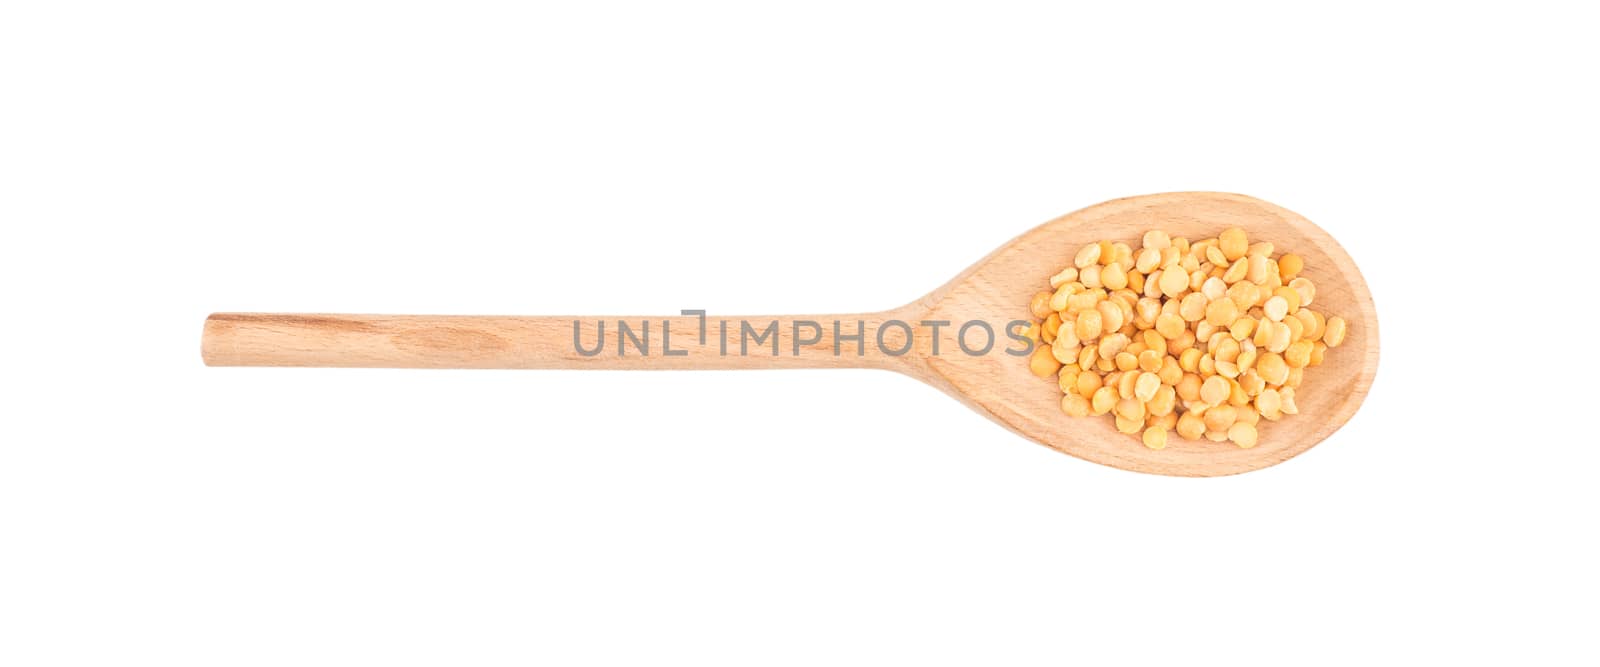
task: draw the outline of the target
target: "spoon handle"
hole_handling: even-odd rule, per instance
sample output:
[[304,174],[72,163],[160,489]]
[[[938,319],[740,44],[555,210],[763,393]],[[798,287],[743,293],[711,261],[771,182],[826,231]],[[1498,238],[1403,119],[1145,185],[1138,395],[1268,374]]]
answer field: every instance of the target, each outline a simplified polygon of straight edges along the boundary
[[893,313],[809,316],[711,317],[695,314],[664,317],[452,316],[216,313],[206,319],[202,340],[202,358],[210,366],[528,369],[675,369],[888,368],[906,356],[889,354],[906,345],[908,331],[892,323]]

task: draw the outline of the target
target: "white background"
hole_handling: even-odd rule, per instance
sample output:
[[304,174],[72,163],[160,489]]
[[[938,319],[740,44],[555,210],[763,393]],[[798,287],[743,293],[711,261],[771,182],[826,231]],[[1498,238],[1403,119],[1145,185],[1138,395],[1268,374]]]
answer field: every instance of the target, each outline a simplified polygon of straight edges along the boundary
[[[0,3],[0,665],[904,665],[1493,663],[1596,664],[1595,385],[1596,138],[1592,22],[1555,4],[1218,6],[836,3],[17,2]],[[1363,410],[1336,436],[1280,467],[1219,480],[1166,479],[1103,468],[1030,444],[909,378],[867,371],[652,374],[203,368],[197,352],[202,319],[211,310],[457,313],[843,312],[894,307],[932,288],[1010,237],[1059,214],[1113,197],[1194,188],[1246,192],[1301,212],[1337,236],[1362,267],[1382,317],[1383,366]]]

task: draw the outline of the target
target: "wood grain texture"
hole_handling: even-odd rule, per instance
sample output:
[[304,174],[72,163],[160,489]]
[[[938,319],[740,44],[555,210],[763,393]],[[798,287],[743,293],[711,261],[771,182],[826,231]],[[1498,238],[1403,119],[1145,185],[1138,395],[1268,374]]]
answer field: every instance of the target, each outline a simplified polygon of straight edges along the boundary
[[[853,315],[735,317],[712,314],[702,342],[699,317],[607,317],[445,316],[215,313],[206,320],[201,351],[207,365],[432,368],[590,369],[680,369],[873,368],[897,371],[926,382],[1020,435],[1073,456],[1122,469],[1166,475],[1211,476],[1234,474],[1271,466],[1302,453],[1335,432],[1356,412],[1372,385],[1379,359],[1378,324],[1372,297],[1354,261],[1331,236],[1301,216],[1267,202],[1237,194],[1194,192],[1139,196],[1105,202],[1052,220],[1014,239],[923,298],[888,312]],[[1135,437],[1116,432],[1109,418],[1072,418],[1062,413],[1055,380],[1032,377],[1025,358],[1003,354],[1005,323],[1029,317],[1028,302],[1084,243],[1110,238],[1136,244],[1146,230],[1158,229],[1197,240],[1234,226],[1245,228],[1252,241],[1266,240],[1305,259],[1304,275],[1317,283],[1316,309],[1346,318],[1351,327],[1344,345],[1329,351],[1323,365],[1307,369],[1296,399],[1302,413],[1276,422],[1261,421],[1259,445],[1246,451],[1228,443],[1170,438],[1166,450],[1149,450]],[[982,319],[995,328],[997,341],[992,353],[974,356],[955,351],[948,326],[936,342],[923,321],[965,322]],[[615,321],[650,322],[650,355],[616,347]],[[573,339],[574,320],[582,322],[580,345],[593,349],[596,322],[608,322],[607,347],[591,357],[580,353]],[[738,328],[743,320],[758,330],[775,323],[779,349],[753,344]],[[892,322],[913,324],[908,354],[887,354],[904,346],[907,331]],[[672,357],[663,353],[664,326],[671,331]],[[864,339],[835,341],[833,322],[845,337],[859,332]],[[803,344],[794,345],[797,321]]]

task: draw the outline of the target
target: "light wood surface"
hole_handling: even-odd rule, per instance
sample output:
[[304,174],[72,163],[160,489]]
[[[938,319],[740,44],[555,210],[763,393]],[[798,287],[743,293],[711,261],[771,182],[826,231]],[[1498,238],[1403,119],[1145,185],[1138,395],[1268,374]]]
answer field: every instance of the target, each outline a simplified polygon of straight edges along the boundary
[[[1195,192],[1149,195],[1108,201],[1052,220],[1014,239],[923,298],[891,311],[856,315],[744,316],[707,315],[704,340],[699,316],[442,316],[214,313],[206,320],[201,351],[207,365],[428,368],[591,369],[684,369],[875,368],[900,372],[926,382],[1022,436],[1076,457],[1126,470],[1178,476],[1218,476],[1265,468],[1300,454],[1332,434],[1355,413],[1373,382],[1379,359],[1377,320],[1372,298],[1355,263],[1330,235],[1297,214],[1261,200],[1237,194]],[[1323,365],[1307,369],[1297,399],[1301,414],[1260,424],[1260,443],[1252,450],[1210,441],[1191,442],[1172,436],[1165,450],[1149,450],[1135,437],[1116,432],[1109,418],[1072,418],[1061,412],[1055,379],[1031,376],[1026,358],[1006,354],[1005,323],[1029,318],[1028,302],[1085,242],[1107,239],[1136,243],[1145,230],[1162,228],[1176,237],[1202,238],[1234,226],[1245,228],[1252,241],[1266,240],[1305,259],[1304,275],[1317,283],[1316,309],[1348,319],[1350,329],[1345,344],[1329,351]],[[955,346],[954,325],[982,320],[995,329],[995,347],[989,354],[968,355]],[[626,321],[643,345],[642,326],[649,322],[648,355],[641,354],[631,338],[619,353],[617,321]],[[779,350],[773,354],[771,339],[760,345],[739,328],[744,321],[758,334],[775,323]],[[605,348],[590,357],[578,351],[594,349],[598,322],[606,325]],[[938,335],[939,353],[934,355],[930,321],[952,322]],[[904,347],[907,329],[893,322],[911,324],[910,349],[903,355],[888,354]],[[670,332],[671,355],[663,353],[664,324]],[[974,330],[969,344],[981,347],[982,334]],[[833,322],[839,321],[842,339],[835,342]],[[576,345],[573,322],[580,322]]]

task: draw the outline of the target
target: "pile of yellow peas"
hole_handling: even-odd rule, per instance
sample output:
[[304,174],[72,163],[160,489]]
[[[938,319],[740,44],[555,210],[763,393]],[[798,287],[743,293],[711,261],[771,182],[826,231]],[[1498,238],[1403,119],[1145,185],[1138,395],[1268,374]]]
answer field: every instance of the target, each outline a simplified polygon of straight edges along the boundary
[[1122,242],[1103,241],[1082,246],[1071,265],[1050,278],[1051,291],[1040,291],[1029,304],[1036,322],[1026,332],[1036,345],[1029,359],[1031,372],[1039,377],[1057,376],[1063,412],[1075,417],[1112,414],[1119,432],[1142,435],[1143,444],[1153,449],[1165,448],[1170,430],[1189,440],[1231,441],[1243,449],[1256,446],[1259,419],[1276,420],[1299,412],[1294,398],[1305,368],[1321,365],[1326,350],[1342,344],[1348,327],[1344,319],[1313,311],[1316,286],[1301,274],[1303,259],[1291,253],[1275,258],[1272,242],[1250,243],[1243,229],[1231,228],[1212,238],[1191,242],[1155,229],[1145,233],[1137,250]]

